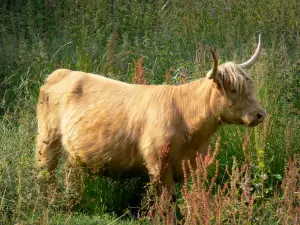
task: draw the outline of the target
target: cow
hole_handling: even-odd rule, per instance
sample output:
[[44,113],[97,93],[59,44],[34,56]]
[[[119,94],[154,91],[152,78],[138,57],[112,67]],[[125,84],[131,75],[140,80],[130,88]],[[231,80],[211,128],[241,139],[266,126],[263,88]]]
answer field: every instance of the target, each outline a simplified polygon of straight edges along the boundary
[[168,145],[168,160],[167,167],[161,180],[170,192],[175,195],[174,180],[183,181],[182,160],[190,160],[194,166],[196,154],[206,155],[213,135],[224,124],[234,124],[252,127],[262,123],[267,114],[257,101],[254,92],[254,83],[246,71],[256,63],[261,51],[261,39],[259,35],[258,45],[254,54],[249,60],[241,64],[229,62],[219,65],[215,54],[211,49],[212,61],[212,67],[205,77],[185,84],[177,85],[151,85],[131,84],[118,81],[99,75],[65,69],[58,69],[48,76],[45,83],[40,89],[37,109],[38,131],[36,143],[36,162],[38,167],[47,171],[55,178],[55,170],[62,152],[66,153],[71,168],[87,168],[97,171],[108,169],[114,173],[120,172],[125,173],[136,172],[148,175],[153,179],[160,176],[159,148]]

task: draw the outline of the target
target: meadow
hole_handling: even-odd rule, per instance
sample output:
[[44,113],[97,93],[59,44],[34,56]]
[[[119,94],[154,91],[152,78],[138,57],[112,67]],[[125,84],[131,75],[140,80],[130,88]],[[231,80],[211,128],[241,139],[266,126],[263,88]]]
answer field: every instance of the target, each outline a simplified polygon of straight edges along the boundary
[[[296,0],[226,0],[159,0],[155,1],[127,0],[76,0],[2,0],[0,10],[0,224],[174,224],[178,223],[189,224],[300,224],[300,26],[300,3]],[[55,203],[44,204],[36,179],[37,171],[35,167],[34,155],[36,132],[36,106],[39,88],[50,73],[59,68],[65,68],[99,74],[126,82],[131,82],[137,77],[149,84],[169,83],[175,85],[204,77],[211,66],[210,46],[216,51],[220,64],[227,61],[244,62],[254,53],[259,33],[262,35],[263,50],[259,60],[249,72],[256,85],[256,93],[261,104],[269,113],[263,124],[252,129],[239,126],[226,126],[219,130],[212,143],[212,152],[218,152],[213,159],[211,170],[207,168],[207,163],[199,158],[199,171],[182,185],[177,185],[178,200],[172,205],[165,194],[161,198],[150,196],[147,183],[141,178],[133,178],[121,181],[87,175],[85,181],[85,194],[81,202],[70,210],[68,206],[70,193],[65,192],[65,167],[62,162],[58,170],[60,199]]]

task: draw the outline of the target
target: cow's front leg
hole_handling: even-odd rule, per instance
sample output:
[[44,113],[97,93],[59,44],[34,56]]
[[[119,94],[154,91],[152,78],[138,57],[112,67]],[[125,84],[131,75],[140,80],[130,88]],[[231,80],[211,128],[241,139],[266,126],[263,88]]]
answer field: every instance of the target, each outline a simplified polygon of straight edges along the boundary
[[162,182],[164,187],[166,187],[169,193],[170,194],[171,194],[173,200],[175,203],[176,197],[176,192],[174,178],[173,171],[171,165],[168,168],[167,166],[165,173],[164,173]]
[[74,159],[69,158],[69,162],[67,164],[65,169],[66,169],[65,185],[68,201],[68,209],[71,210],[74,206],[80,202],[83,194],[84,188],[83,179],[84,171],[82,167],[76,164],[73,160]]
[[156,188],[158,196],[162,194],[162,188],[166,188],[169,194],[171,194],[173,199],[177,198],[176,197],[176,193],[174,180],[172,167],[170,163],[170,162],[165,161],[163,164],[162,161],[157,156],[153,155],[146,157],[145,160],[146,167],[151,178],[151,182]]

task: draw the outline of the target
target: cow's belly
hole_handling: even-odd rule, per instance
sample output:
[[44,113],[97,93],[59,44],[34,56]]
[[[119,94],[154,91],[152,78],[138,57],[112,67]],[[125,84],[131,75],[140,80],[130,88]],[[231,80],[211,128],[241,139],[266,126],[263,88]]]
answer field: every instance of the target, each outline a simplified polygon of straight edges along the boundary
[[[67,143],[65,146],[67,152],[71,159],[77,164],[81,163],[88,167],[92,169],[96,169],[109,168],[115,171],[130,171],[134,170],[143,166],[142,158],[137,149],[135,145],[124,144],[124,139],[114,142],[109,141],[110,138],[105,136],[88,134],[82,136],[70,138],[66,137],[64,142]],[[92,135],[95,138],[91,138]]]
[[66,112],[63,118],[61,130],[63,144],[71,160],[78,164],[82,164],[94,170],[100,170],[103,168],[110,168],[110,170],[119,171],[130,171],[139,170],[144,167],[142,157],[138,149],[138,136],[127,130],[122,119],[123,118],[115,118],[110,115],[105,116],[98,113],[90,113],[88,112],[80,114],[75,114],[72,112]]

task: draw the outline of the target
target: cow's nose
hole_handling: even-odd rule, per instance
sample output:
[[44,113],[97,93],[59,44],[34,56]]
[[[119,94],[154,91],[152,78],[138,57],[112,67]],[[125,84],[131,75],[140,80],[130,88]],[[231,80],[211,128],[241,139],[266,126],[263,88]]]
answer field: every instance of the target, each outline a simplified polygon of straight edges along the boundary
[[266,112],[265,111],[261,111],[257,113],[257,118],[259,121],[263,121],[266,116]]
[[260,113],[257,113],[257,117],[259,120],[263,117],[262,113],[258,112]]

